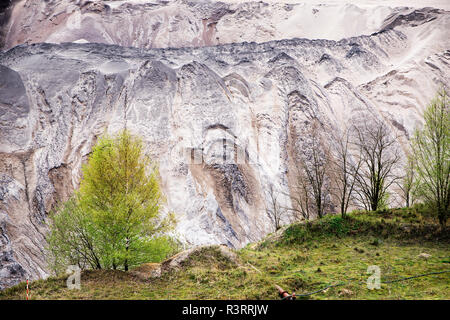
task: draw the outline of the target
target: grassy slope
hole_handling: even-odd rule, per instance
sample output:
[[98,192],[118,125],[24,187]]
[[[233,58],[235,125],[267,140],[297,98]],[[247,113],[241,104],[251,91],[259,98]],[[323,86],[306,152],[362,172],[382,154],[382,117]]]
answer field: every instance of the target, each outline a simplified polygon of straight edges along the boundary
[[[435,271],[450,270],[450,233],[448,228],[441,230],[429,219],[412,210],[399,209],[384,212],[354,213],[344,220],[337,216],[330,216],[312,223],[291,225],[278,237],[272,236],[257,244],[252,244],[238,251],[239,266],[213,252],[203,252],[192,258],[180,270],[165,274],[161,278],[144,281],[122,271],[86,271],[82,273],[82,290],[68,290],[65,285],[65,277],[53,278],[32,282],[30,286],[31,299],[278,299],[274,284],[278,284],[290,293],[293,289],[297,294],[313,291],[329,285],[355,279],[353,282],[312,295],[310,299],[450,299],[450,273],[429,276],[388,284],[382,284],[380,290],[368,290],[365,284],[368,276],[366,272],[369,265],[378,265],[381,269],[382,282],[390,280]],[[0,299],[25,299],[25,283],[0,292]],[[432,255],[427,259],[418,257],[422,252]]]

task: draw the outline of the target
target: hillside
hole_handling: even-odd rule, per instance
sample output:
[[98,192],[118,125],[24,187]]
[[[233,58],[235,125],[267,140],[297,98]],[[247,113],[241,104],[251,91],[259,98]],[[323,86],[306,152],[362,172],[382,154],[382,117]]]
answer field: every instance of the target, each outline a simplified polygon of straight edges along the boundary
[[[81,169],[100,136],[126,128],[143,139],[146,154],[159,166],[162,193],[167,200],[162,211],[174,213],[178,221],[175,232],[187,246],[221,244],[240,249],[265,237],[275,227],[266,210],[270,205],[270,190],[278,192],[281,206],[294,209],[284,216],[283,224],[294,221],[301,164],[313,158],[315,134],[325,150],[323,157],[332,160],[338,139],[348,127],[365,122],[380,122],[387,126],[387,135],[394,137],[400,160],[395,173],[400,175],[414,130],[423,124],[423,111],[439,88],[450,84],[450,8],[448,1],[362,0],[357,2],[346,0],[279,0],[261,1],[227,0],[126,0],[114,1],[92,0],[14,0],[9,7],[0,9],[0,198],[0,291],[27,279],[36,280],[49,276],[45,252],[49,213],[78,189],[82,178]],[[389,206],[394,207],[404,204],[392,184],[389,191]],[[337,204],[331,193],[325,192],[329,212],[334,212]],[[358,151],[351,150],[351,161],[357,160]]]
[[[331,216],[306,224],[291,225],[259,242],[250,244],[244,248],[236,251],[236,257],[224,255],[217,246],[205,247],[191,254],[174,268],[167,269],[160,277],[151,278],[150,273],[159,265],[151,264],[142,266],[128,273],[121,271],[83,271],[81,279],[81,290],[67,290],[65,276],[30,282],[30,299],[278,299],[275,283],[290,292],[295,291],[299,299],[450,299],[450,272],[436,274],[394,282],[402,278],[436,272],[450,271],[450,235],[448,227],[442,230],[428,217],[415,209],[395,209],[390,211],[352,213],[346,221],[338,216]],[[368,265],[378,265],[381,269],[381,281],[390,283],[382,283],[380,290],[369,290],[366,286]],[[25,282],[0,292],[0,299],[26,299]],[[300,295],[338,284],[339,285],[306,297]]]

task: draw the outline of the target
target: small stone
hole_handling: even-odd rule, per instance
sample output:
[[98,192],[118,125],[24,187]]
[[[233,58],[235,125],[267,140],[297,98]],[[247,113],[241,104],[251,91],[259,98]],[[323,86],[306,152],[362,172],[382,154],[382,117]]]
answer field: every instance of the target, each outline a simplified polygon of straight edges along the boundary
[[349,289],[344,289],[346,288],[342,289],[338,292],[339,297],[340,296],[350,296],[354,294],[354,292]]
[[424,253],[422,253],[418,255],[418,257],[424,259],[428,259],[432,257],[430,254]]

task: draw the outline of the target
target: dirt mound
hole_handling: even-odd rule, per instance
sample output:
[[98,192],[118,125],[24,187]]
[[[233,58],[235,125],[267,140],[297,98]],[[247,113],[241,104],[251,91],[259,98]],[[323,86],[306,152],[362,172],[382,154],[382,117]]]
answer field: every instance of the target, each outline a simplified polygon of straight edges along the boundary
[[207,264],[213,267],[217,267],[220,269],[224,269],[228,267],[238,265],[238,259],[236,254],[227,247],[222,245],[213,245],[209,246],[200,246],[181,252],[162,263],[161,268],[162,272],[165,272],[186,267],[190,267]]
[[236,254],[232,250],[225,246],[221,245],[210,245],[208,246],[199,246],[181,252],[175,255],[161,263],[150,263],[144,264],[132,270],[130,273],[142,280],[159,277],[164,274],[173,271],[191,267],[202,266],[208,265],[211,268],[215,268],[221,270],[239,265],[238,258]]
[[161,274],[161,264],[157,263],[146,263],[130,271],[131,274],[142,280],[145,280],[151,278],[159,277]]

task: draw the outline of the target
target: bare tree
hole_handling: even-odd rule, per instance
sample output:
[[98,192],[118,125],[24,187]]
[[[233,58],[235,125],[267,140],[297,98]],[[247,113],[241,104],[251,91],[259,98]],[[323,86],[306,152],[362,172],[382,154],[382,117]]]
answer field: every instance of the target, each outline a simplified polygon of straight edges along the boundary
[[359,148],[361,157],[361,165],[358,171],[354,176],[356,184],[355,191],[359,202],[363,205],[366,210],[376,210],[380,208],[388,194],[388,190],[391,186],[399,177],[395,174],[395,170],[400,158],[400,153],[396,145],[396,137],[391,136],[388,126],[382,121],[371,119],[354,126],[355,138],[355,145]]
[[309,185],[308,181],[304,172],[301,168],[297,168],[296,176],[296,180],[294,185],[291,191],[290,197],[294,207],[287,209],[292,211],[296,220],[300,220],[302,219],[309,220],[313,209],[312,206],[312,196]]
[[272,184],[269,186],[268,193],[269,204],[270,205],[266,206],[266,212],[271,220],[272,220],[275,230],[276,231],[280,229],[281,227],[282,218],[285,216],[288,211],[288,209],[287,208],[282,206],[279,200],[280,193],[276,191],[275,190]]
[[296,211],[301,213],[308,220],[311,216],[311,212],[315,212],[319,218],[323,217],[327,208],[329,207],[330,185],[329,177],[326,175],[329,168],[329,150],[325,143],[321,141],[318,124],[314,123],[310,132],[311,141],[307,147],[308,153],[303,150],[304,154],[298,156],[299,164],[297,178],[296,194],[293,198],[297,206]]
[[351,143],[350,138],[350,130],[347,128],[337,137],[335,145],[336,149],[336,154],[333,161],[333,177],[334,183],[333,194],[338,199],[340,210],[342,217],[345,217],[347,211],[350,203],[353,200],[356,181],[356,176],[358,175],[361,164],[361,158],[359,155],[354,162],[350,152]]
[[405,207],[409,207],[414,204],[415,200],[416,200],[417,186],[416,162],[413,156],[409,154],[407,157],[407,160],[404,174],[401,178],[396,184],[400,190],[399,194],[405,202]]

